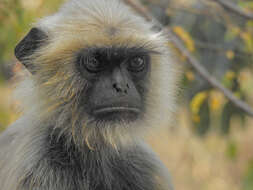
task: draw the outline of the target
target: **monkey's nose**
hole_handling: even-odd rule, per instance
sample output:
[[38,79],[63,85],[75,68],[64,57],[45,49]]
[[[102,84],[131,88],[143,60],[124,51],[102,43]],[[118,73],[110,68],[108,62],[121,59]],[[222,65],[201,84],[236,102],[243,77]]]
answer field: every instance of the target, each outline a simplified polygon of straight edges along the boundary
[[113,87],[116,91],[118,93],[123,93],[127,94],[128,93],[129,85],[127,84],[123,85],[125,84],[114,83],[113,86]]

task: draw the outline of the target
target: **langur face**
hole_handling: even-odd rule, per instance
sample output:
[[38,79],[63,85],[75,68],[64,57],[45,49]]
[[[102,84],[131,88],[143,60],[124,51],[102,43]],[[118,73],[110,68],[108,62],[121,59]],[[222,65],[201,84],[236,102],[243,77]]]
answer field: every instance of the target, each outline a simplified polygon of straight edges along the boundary
[[90,116],[101,122],[105,121],[116,122],[121,121],[130,122],[142,117],[143,113],[145,110],[145,96],[148,86],[148,79],[150,68],[150,52],[142,48],[116,47],[98,47],[94,48],[88,48],[84,49],[78,53],[76,61],[76,68],[83,79],[88,82],[90,87],[86,90],[86,94],[83,103],[86,108],[86,113]]
[[[122,3],[113,4],[113,1],[97,1],[93,0],[80,3],[71,2],[67,4],[56,14],[45,18],[34,27],[17,46],[15,52],[17,59],[21,61],[32,74],[32,80],[39,100],[42,107],[39,111],[44,119],[44,112],[56,128],[62,128],[66,131],[70,131],[76,135],[83,132],[82,138],[87,138],[104,136],[107,140],[112,142],[117,138],[135,136],[147,129],[157,125],[165,126],[174,108],[174,90],[176,82],[175,64],[171,60],[167,45],[167,39],[162,33],[151,30],[152,25],[136,15]],[[89,5],[95,2],[94,6]]]

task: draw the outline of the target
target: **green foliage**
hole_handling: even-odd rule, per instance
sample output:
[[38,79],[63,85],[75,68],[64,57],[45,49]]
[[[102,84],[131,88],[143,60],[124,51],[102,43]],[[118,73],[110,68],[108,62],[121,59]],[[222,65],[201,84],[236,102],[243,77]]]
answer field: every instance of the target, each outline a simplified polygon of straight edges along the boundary
[[252,160],[249,164],[246,174],[243,181],[243,190],[252,190],[253,188],[253,162]]
[[230,128],[230,121],[232,117],[236,116],[240,118],[242,122],[242,124],[244,123],[245,119],[245,114],[241,111],[236,108],[236,106],[234,106],[231,102],[227,102],[229,103],[226,103],[222,111],[221,120],[221,132],[224,134],[229,134]]
[[[228,10],[224,10],[222,14],[218,11],[213,10],[212,15],[202,13],[198,14],[190,10],[179,11],[167,10],[173,26],[172,29],[182,41],[190,52],[195,55],[198,59],[211,74],[218,79],[220,79],[221,83],[239,98],[247,103],[253,95],[253,72],[252,68],[253,58],[253,22],[235,15],[235,13],[230,14]],[[242,126],[245,118],[245,114],[225,98],[219,99],[210,95],[214,89],[196,73],[192,73],[192,68],[189,67],[185,73],[183,84],[185,84],[191,100],[191,105],[195,97],[198,97],[199,92],[208,90],[206,97],[209,104],[204,104],[205,101],[196,104],[198,109],[205,109],[196,114],[194,110],[190,105],[190,110],[192,115],[193,129],[197,129],[198,133],[207,132],[209,127],[213,128],[213,126],[207,126],[211,123],[215,123],[215,129],[218,125],[222,134],[229,134],[231,119],[235,116],[239,116],[242,121]],[[204,2],[196,1],[189,4],[193,10],[201,12],[208,9],[209,4]],[[237,3],[246,11],[251,11],[253,6],[252,1],[241,1]],[[181,61],[185,62],[185,57],[179,54]],[[251,85],[247,85],[247,81],[251,81]],[[204,129],[199,129],[201,123]],[[194,7],[199,7],[198,9]],[[208,107],[210,108],[208,112]]]
[[9,118],[8,120],[9,116],[10,113],[6,112],[6,110],[0,109],[0,133],[9,123]]
[[237,158],[238,151],[237,144],[234,142],[230,142],[228,145],[226,154],[227,154],[228,157],[233,160]]
[[2,0],[0,7],[0,50],[1,48],[0,55],[0,64],[13,58],[13,51],[15,46],[20,39],[27,33],[33,22],[41,16],[45,14],[49,14],[59,6],[59,3],[63,0],[59,0],[45,1],[45,2],[38,0],[39,3],[35,4],[33,8],[31,5],[32,1],[18,0]]
[[199,121],[194,123],[196,124],[195,125],[194,130],[200,135],[205,135],[207,133],[210,128],[210,110],[209,105],[207,100],[206,99],[200,107],[199,116]]

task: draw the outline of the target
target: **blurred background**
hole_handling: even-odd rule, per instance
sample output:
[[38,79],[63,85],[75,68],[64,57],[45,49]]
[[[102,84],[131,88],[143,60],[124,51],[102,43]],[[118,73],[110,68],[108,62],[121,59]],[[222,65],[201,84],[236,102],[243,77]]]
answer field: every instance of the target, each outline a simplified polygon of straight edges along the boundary
[[[178,99],[179,107],[175,125],[167,127],[155,134],[149,136],[147,140],[164,162],[171,172],[176,190],[253,190],[253,118],[243,111],[237,106],[226,98],[223,92],[218,90],[199,74],[197,70],[189,63],[187,57],[175,48],[179,64],[183,71],[183,76],[180,82],[180,91]],[[170,29],[181,41],[191,55],[234,96],[242,100],[253,107],[253,4],[253,0],[142,0],[142,4],[166,27]],[[18,103],[11,98],[15,76],[25,68],[15,59],[13,53],[15,45],[29,30],[33,22],[46,15],[53,13],[64,0],[0,0],[0,131],[2,131],[20,115],[15,108]]]

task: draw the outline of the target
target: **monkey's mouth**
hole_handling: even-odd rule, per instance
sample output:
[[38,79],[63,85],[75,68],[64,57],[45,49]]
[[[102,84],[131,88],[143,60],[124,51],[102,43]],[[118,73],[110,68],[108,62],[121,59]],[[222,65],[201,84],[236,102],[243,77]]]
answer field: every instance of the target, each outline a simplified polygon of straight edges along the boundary
[[140,110],[139,108],[131,107],[127,107],[122,106],[118,107],[105,107],[96,109],[93,111],[93,115],[101,120],[114,121],[121,121],[123,120],[128,121],[132,121],[137,119],[139,114],[140,114]]
[[96,115],[105,114],[117,112],[132,112],[137,114],[141,112],[140,111],[138,108],[128,107],[103,107],[105,108],[100,108],[93,111],[93,114]]

